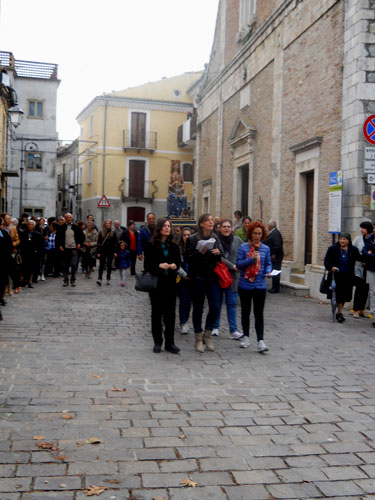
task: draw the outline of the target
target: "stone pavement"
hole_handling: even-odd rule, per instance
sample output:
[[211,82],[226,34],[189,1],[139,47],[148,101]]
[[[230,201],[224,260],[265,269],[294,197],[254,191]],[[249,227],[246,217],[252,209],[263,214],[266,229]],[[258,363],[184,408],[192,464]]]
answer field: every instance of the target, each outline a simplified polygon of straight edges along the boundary
[[[345,324],[332,324],[329,307],[311,299],[277,295],[268,296],[266,306],[266,340],[271,349],[267,355],[257,355],[254,335],[250,349],[240,349],[238,342],[227,339],[227,329],[223,327],[214,353],[199,354],[194,351],[192,332],[186,336],[175,335],[182,354],[153,353],[150,331],[150,308],[148,296],[134,291],[134,277],[122,289],[117,274],[111,286],[96,287],[94,280],[79,279],[77,288],[63,288],[60,280],[49,279],[13,298],[2,309],[4,320],[0,324],[0,500],[82,500],[88,497],[90,486],[106,487],[91,496],[105,500],[195,500],[306,499],[325,498],[344,500],[375,499],[375,332],[369,319],[355,320],[348,315]],[[186,479],[198,484],[194,487],[181,484]]]

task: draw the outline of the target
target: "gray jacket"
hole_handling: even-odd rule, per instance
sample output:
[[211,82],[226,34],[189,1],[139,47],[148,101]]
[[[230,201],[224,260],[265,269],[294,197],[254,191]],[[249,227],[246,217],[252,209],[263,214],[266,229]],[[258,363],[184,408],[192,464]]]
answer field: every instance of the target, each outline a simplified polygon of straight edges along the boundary
[[233,281],[231,288],[232,292],[237,292],[240,275],[240,271],[234,271],[234,267],[236,263],[236,259],[237,253],[239,248],[243,243],[242,239],[236,236],[234,237],[230,252],[225,252],[220,241],[220,238],[218,238],[219,248],[221,252],[222,256],[222,260],[226,265],[231,274]]

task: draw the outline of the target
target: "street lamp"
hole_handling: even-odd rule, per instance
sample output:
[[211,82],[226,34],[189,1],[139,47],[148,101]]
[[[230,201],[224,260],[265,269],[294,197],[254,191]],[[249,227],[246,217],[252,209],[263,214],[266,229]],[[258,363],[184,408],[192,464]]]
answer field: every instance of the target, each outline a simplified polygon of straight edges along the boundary
[[23,145],[23,139],[21,139],[21,153],[20,178],[20,187],[19,210],[19,214],[20,220],[23,212],[22,208],[23,200],[23,174],[25,166],[26,158],[26,153],[36,153],[33,155],[35,159],[40,158],[39,150],[38,145],[34,142],[29,142]]
[[18,128],[18,127],[21,123],[24,113],[17,103],[16,105],[10,108],[9,107],[8,113],[11,123],[14,128]]

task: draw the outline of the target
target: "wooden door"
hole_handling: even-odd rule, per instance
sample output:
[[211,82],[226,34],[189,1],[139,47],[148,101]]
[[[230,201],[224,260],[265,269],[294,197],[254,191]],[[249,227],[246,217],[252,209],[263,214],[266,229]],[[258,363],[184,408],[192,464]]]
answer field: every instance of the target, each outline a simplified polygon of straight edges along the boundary
[[306,208],[305,231],[305,264],[312,264],[312,255],[313,233],[313,222],[314,200],[314,172],[309,172],[305,175],[306,179]]
[[137,222],[144,222],[145,220],[145,208],[141,207],[128,207],[127,210],[127,225],[132,219],[132,221]]
[[145,148],[146,138],[146,113],[133,112],[131,115],[131,147],[140,148]]
[[240,209],[243,215],[244,216],[248,215],[248,211],[249,209],[248,205],[249,189],[249,165],[245,165],[241,167],[240,166],[241,178],[241,204]]
[[129,160],[129,191],[128,196],[135,198],[144,198],[145,194],[144,192],[145,178],[145,161],[141,160]]

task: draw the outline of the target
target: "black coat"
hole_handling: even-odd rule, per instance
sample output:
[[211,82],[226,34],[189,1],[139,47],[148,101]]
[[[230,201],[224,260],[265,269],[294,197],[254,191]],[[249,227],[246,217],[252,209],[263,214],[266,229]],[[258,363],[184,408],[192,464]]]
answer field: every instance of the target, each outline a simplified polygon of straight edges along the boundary
[[10,236],[7,231],[3,230],[2,231],[3,236],[0,239],[0,285],[2,286],[6,283],[8,279],[8,275],[10,268],[11,255],[13,250],[12,241]]
[[[196,250],[199,239],[205,239],[200,237],[199,233],[195,233],[187,239],[186,246],[186,260],[189,266],[189,276],[193,277],[209,277],[211,278],[215,276],[214,269],[217,263],[221,259],[221,255],[218,256],[214,254],[209,250],[204,254]],[[219,249],[219,243],[216,234],[212,233],[210,237],[216,240],[214,247],[214,249]]]
[[103,237],[102,232],[103,231],[100,231],[98,236],[97,247],[97,251],[96,253],[100,255],[110,255],[114,253],[116,249],[117,241],[117,237],[115,232],[112,232],[107,238],[107,235]]
[[[65,235],[67,228],[67,224],[65,223],[58,227],[56,234],[55,245],[56,250],[61,248],[59,247],[65,248]],[[85,238],[85,236],[83,232],[79,226],[75,224],[72,224],[72,229],[74,233],[75,241],[76,245],[81,245],[81,247],[84,242]]]
[[[22,262],[24,263],[32,261],[35,259],[40,259],[40,257],[44,251],[44,239],[39,232],[34,230],[31,234],[27,230],[20,234],[20,251],[22,258]],[[29,234],[31,235],[29,239]]]
[[271,256],[272,261],[281,262],[284,255],[283,248],[283,239],[281,234],[279,230],[276,228],[269,233],[264,243],[270,248]]
[[[130,250],[130,239],[129,230],[127,229],[125,229],[122,233],[120,240],[124,241],[128,246],[128,250]],[[139,233],[138,231],[134,231],[135,236],[136,246],[135,251],[137,251],[137,249]]]
[[[166,258],[162,248],[156,246],[149,242],[146,246],[144,254],[144,268],[146,272],[163,279],[168,279],[175,284],[177,271],[181,264],[181,260],[180,251],[177,245],[173,242],[169,244],[169,252]],[[176,270],[168,270],[167,275],[164,270],[159,267],[159,264],[166,263],[170,264],[174,263],[176,266]]]

